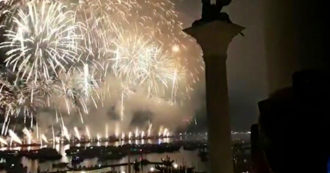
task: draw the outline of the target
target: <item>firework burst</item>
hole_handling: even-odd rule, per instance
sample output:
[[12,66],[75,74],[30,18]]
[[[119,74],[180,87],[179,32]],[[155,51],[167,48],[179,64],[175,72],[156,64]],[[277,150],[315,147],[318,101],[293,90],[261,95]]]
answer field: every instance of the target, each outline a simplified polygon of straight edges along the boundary
[[31,92],[25,85],[18,82],[14,83],[16,84],[11,84],[11,83],[5,80],[0,80],[0,107],[4,115],[9,116],[15,115],[16,116],[22,114],[25,116],[29,116],[31,117],[36,110],[37,108],[42,106],[42,101],[37,97],[34,98],[35,95],[30,93]]
[[[100,97],[97,90],[99,87],[99,83],[101,83],[101,80],[96,78],[95,69],[89,67],[86,63],[82,68],[74,68],[67,72],[68,73],[63,73],[59,74],[60,84],[56,85],[54,89],[56,93],[58,93],[55,100],[65,100],[65,106],[69,115],[72,109],[78,109],[78,113],[79,112],[89,113],[88,112],[89,101],[93,102],[94,106],[97,107],[97,102]],[[55,104],[57,103],[52,103]]]
[[203,70],[203,62],[199,52],[190,51],[200,49],[190,45],[196,44],[182,32],[182,25],[179,21],[174,5],[170,0],[99,0],[79,1],[79,3],[73,3],[69,0],[41,1],[37,0],[33,1],[25,0],[18,1],[8,0],[0,3],[6,10],[0,9],[1,14],[0,23],[1,27],[0,32],[5,41],[0,44],[0,50],[6,55],[3,59],[8,69],[15,73],[15,81],[9,83],[1,79],[0,108],[11,114],[17,114],[17,110],[35,110],[40,107],[36,101],[40,99],[49,106],[57,110],[60,105],[53,103],[64,98],[68,114],[74,109],[78,112],[88,113],[88,107],[102,101],[105,93],[100,94],[99,88],[104,88],[111,85],[113,77],[122,82],[121,86],[123,91],[122,97],[141,89],[149,97],[154,97],[174,101],[179,97],[184,98],[189,97],[195,83],[199,80],[198,76]]
[[99,38],[88,43],[97,42],[98,48],[99,52],[103,52],[102,56],[98,56],[101,60],[101,62],[104,66],[105,73],[109,73],[106,67],[111,67],[109,71],[118,78],[123,81],[123,89],[128,89],[129,92],[142,88],[149,97],[159,97],[163,98],[170,97],[173,101],[179,96],[183,98],[188,96],[193,89],[193,85],[199,80],[198,76],[203,70],[203,63],[201,57],[193,59],[189,56],[197,56],[186,53],[190,51],[185,45],[195,43],[182,32],[182,24],[178,21],[178,16],[174,9],[174,4],[168,0],[156,0],[152,1],[142,0],[107,0],[101,1],[87,1],[83,3],[89,7],[85,16],[88,22],[85,25],[91,28],[104,28],[100,30],[94,29],[90,29],[95,32],[86,32],[91,35],[86,38]]
[[7,49],[5,62],[7,66],[17,73],[18,78],[36,82],[41,79],[49,80],[53,77],[57,75],[60,70],[66,71],[68,67],[70,67],[79,60],[79,56],[78,52],[80,49],[78,45],[78,41],[81,40],[81,36],[77,34],[77,29],[79,27],[74,20],[74,13],[71,11],[66,9],[64,5],[56,2],[52,3],[32,1],[27,3],[26,8],[19,9],[13,20],[14,25],[13,29],[6,31],[7,41],[1,43],[0,48]]
[[148,96],[160,96],[165,95],[167,89],[175,89],[175,86],[172,85],[178,79],[178,71],[180,70],[179,65],[169,52],[162,49],[161,45],[155,43],[150,39],[146,39],[143,35],[137,34],[123,33],[118,36],[118,42],[113,43],[117,45],[114,54],[114,58],[110,59],[113,61],[112,69],[114,73],[117,77],[121,78],[123,82],[129,85],[131,89],[136,89],[139,87],[143,87],[147,92]]

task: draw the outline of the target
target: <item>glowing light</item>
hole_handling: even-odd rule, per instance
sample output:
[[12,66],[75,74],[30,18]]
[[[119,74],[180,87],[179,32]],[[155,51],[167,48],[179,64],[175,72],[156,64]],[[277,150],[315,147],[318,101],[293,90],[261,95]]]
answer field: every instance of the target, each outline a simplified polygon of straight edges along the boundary
[[39,138],[39,130],[38,121],[36,124],[36,136],[38,140]]
[[177,45],[173,45],[172,47],[172,51],[176,53],[180,51],[180,47]]
[[167,137],[168,131],[168,129],[166,127],[163,131],[162,135],[163,137]]
[[120,133],[120,127],[118,122],[116,123],[115,124],[115,137],[118,138]]
[[128,139],[131,140],[132,136],[132,132],[129,132],[128,135]]
[[152,128],[152,124],[150,123],[148,127],[147,136],[150,137],[151,135]]
[[163,126],[160,126],[159,129],[158,136],[162,136],[164,131],[164,130]]
[[8,145],[7,141],[3,138],[1,136],[0,139],[0,143],[4,145]]
[[135,138],[138,138],[139,137],[139,133],[140,133],[138,128],[136,128],[135,133]]
[[108,130],[108,125],[106,123],[105,128],[105,138],[108,138],[109,137]]
[[80,133],[77,127],[74,127],[75,136],[78,140],[82,140],[81,139]]
[[41,134],[41,140],[46,143],[48,143],[48,141],[47,137],[43,134]]
[[53,125],[52,127],[52,138],[53,148],[55,148],[56,142],[57,144],[55,133]]
[[27,138],[27,143],[30,144],[31,144],[32,139],[32,135],[30,131],[26,128],[25,129],[24,127],[23,132],[26,136]]
[[[0,134],[6,134],[9,126],[10,116],[23,114],[33,119],[33,113],[37,112],[40,108],[49,107],[62,112],[65,106],[67,114],[79,114],[81,122],[85,124],[83,114],[90,114],[90,106],[98,107],[99,103],[103,104],[103,99],[108,92],[97,91],[102,87],[106,88],[112,84],[109,75],[121,81],[120,116],[121,121],[125,120],[125,99],[131,93],[142,91],[147,97],[171,102],[177,104],[176,99],[188,97],[203,70],[203,61],[200,54],[192,51],[198,48],[190,46],[195,42],[182,32],[182,25],[179,21],[174,4],[169,0],[104,0],[100,1],[83,1],[66,3],[66,1],[25,1],[18,3],[11,1],[4,1],[4,8],[0,10],[3,20],[0,21],[0,29],[5,41],[0,44],[0,50],[5,53],[3,58],[8,70],[13,74],[14,82],[8,82],[8,73],[1,73],[0,80],[0,108],[4,110],[5,120]],[[70,141],[70,135],[62,120],[62,136]],[[159,135],[168,136],[169,132],[159,129]],[[146,135],[151,136],[152,125],[150,124]],[[90,140],[89,130],[86,126],[86,134]],[[142,136],[141,132],[137,132],[134,137]],[[116,127],[115,134],[117,137],[120,133]],[[39,128],[37,124],[37,137],[39,140]],[[58,100],[64,100],[63,103],[54,103]],[[108,130],[106,126],[105,136],[108,137]],[[56,110],[56,121],[60,120]],[[31,128],[33,125],[33,120],[31,120]],[[132,132],[127,136],[132,137]]]
[[85,127],[86,133],[86,134],[89,140],[91,139],[91,137],[90,132],[88,127],[87,126]]
[[6,53],[7,56],[5,60],[7,66],[17,73],[19,78],[25,78],[27,81],[32,80],[36,82],[41,79],[49,80],[52,76],[56,76],[60,69],[61,70],[66,71],[68,68],[68,64],[77,62],[79,57],[77,43],[81,38],[81,36],[77,34],[77,28],[80,26],[75,24],[73,11],[68,11],[65,6],[58,2],[48,3],[45,1],[31,1],[26,4],[26,9],[19,9],[17,15],[12,19],[15,26],[12,30],[7,30],[5,35],[9,40],[0,44],[0,48],[10,49]]
[[101,136],[102,135],[98,134],[96,135],[97,139],[98,143],[101,139]]
[[[33,92],[32,94],[30,89],[25,86],[25,85],[18,82],[12,83],[7,80],[3,75],[8,73],[0,71],[0,108],[4,111],[3,115],[5,115],[5,120],[3,124],[4,125],[9,122],[9,116],[13,116],[12,115],[16,116],[21,113],[23,114],[25,118],[28,117],[32,117],[32,116],[35,111],[36,107],[40,106],[41,103],[40,103],[38,98],[33,97]],[[4,127],[2,128],[4,131]],[[3,130],[2,133],[3,135]]]
[[11,138],[11,140],[19,144],[22,144],[22,142],[20,138],[19,138],[15,132],[10,129],[9,130],[9,135]]
[[69,142],[70,140],[70,135],[67,128],[65,128],[67,127],[63,125],[62,130],[62,137],[65,137]]
[[165,94],[169,87],[173,82],[173,80],[178,80],[175,73],[178,69],[175,67],[179,66],[176,62],[174,58],[164,50],[163,50],[161,46],[154,43],[149,39],[140,34],[132,35],[129,33],[123,33],[119,38],[119,42],[114,44],[119,45],[115,51],[115,57],[110,60],[114,60],[112,68],[115,75],[130,86],[129,88],[135,89],[139,87],[143,86],[148,96],[161,96]]
[[178,168],[178,164],[177,163],[173,163],[173,168],[176,169]]
[[124,132],[122,132],[121,139],[125,139],[126,136]]

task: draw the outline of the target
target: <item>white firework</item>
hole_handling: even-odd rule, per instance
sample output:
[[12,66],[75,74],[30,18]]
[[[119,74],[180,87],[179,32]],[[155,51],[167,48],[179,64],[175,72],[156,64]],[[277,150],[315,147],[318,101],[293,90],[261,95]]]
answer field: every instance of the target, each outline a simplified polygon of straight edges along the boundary
[[2,115],[11,116],[17,116],[21,114],[25,116],[27,116],[31,117],[35,113],[37,108],[43,106],[43,104],[40,98],[29,90],[29,89],[24,83],[16,82],[13,84],[9,82],[6,80],[0,80],[0,108],[4,114]]
[[112,69],[115,75],[120,78],[123,82],[128,84],[131,89],[135,90],[142,87],[146,89],[148,96],[163,96],[168,89],[173,89],[172,85],[178,79],[177,75],[179,70],[178,65],[175,58],[171,57],[170,53],[162,49],[162,48],[159,44],[154,42],[150,39],[146,39],[144,35],[124,33],[118,36],[118,42],[115,42],[116,48],[114,52],[114,58],[110,59],[113,61]]
[[77,31],[80,26],[74,21],[74,12],[65,8],[65,6],[58,2],[48,3],[44,1],[40,2],[36,1],[26,3],[26,8],[21,8],[13,18],[13,22],[15,26],[13,29],[6,31],[5,37],[7,37],[7,41],[3,42],[0,47],[1,48],[6,50],[6,56],[5,61],[7,66],[17,73],[17,77],[30,81],[36,82],[41,79],[49,80],[58,74],[58,72],[62,70],[64,71],[79,61],[79,55],[78,51],[80,50],[78,42],[81,38]]
[[65,99],[65,106],[69,115],[73,109],[81,112],[88,113],[89,102],[91,102],[97,107],[97,102],[100,97],[97,90],[99,87],[99,83],[101,83],[101,79],[96,79],[95,70],[89,67],[86,63],[82,68],[75,68],[71,69],[66,73],[59,73],[60,84],[55,85],[55,91],[59,94],[55,97],[61,100]]
[[163,99],[170,97],[171,101],[175,101],[179,97],[189,97],[189,92],[193,90],[193,85],[199,80],[199,76],[203,69],[203,62],[198,48],[190,45],[196,44],[182,32],[182,24],[178,21],[178,16],[173,3],[169,0],[87,0],[74,3],[70,0],[56,0],[50,1],[32,0],[7,0],[0,3],[6,9],[0,9],[0,31],[1,37],[5,38],[4,42],[0,43],[0,50],[5,53],[4,61],[8,69],[15,73],[16,81],[1,92],[0,99],[0,107],[6,107],[7,112],[13,113],[25,107],[34,110],[40,106],[35,102],[40,99],[56,110],[61,109],[54,102],[64,98],[68,114],[74,109],[88,114],[88,107],[94,104],[97,108],[97,103],[111,91],[105,90],[101,93],[99,88],[111,88],[113,76],[122,81],[123,95],[140,90],[144,90],[146,95]]

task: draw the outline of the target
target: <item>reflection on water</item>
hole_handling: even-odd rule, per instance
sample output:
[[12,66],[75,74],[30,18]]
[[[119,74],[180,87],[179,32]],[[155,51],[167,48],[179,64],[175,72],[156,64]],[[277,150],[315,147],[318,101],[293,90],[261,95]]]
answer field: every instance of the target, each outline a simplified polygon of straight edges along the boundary
[[[167,156],[174,160],[176,164],[182,165],[189,166],[194,166],[198,170],[206,170],[206,164],[202,162],[198,156],[198,151],[186,151],[180,148],[180,151],[175,153],[151,154],[130,156],[130,161],[138,160],[142,157],[147,160],[159,162],[163,158]],[[40,172],[53,172],[61,170],[57,168],[53,168],[53,163],[59,163],[59,161],[53,162],[48,161],[48,162],[39,163],[37,160],[35,161],[24,158],[22,158],[22,162],[23,166],[27,168],[28,173],[37,173],[39,168]],[[99,165],[97,164],[107,165],[111,165],[124,163],[128,163],[129,157],[124,157],[123,159],[117,160],[112,160],[100,162],[97,158],[89,159],[84,160],[79,166],[92,167]],[[123,172],[128,172],[127,166],[123,166],[111,169],[116,171]],[[143,172],[149,171],[153,167],[150,165],[143,167]],[[105,170],[101,170],[98,172],[102,172]],[[67,157],[62,157],[67,159]]]
[[[127,156],[119,160],[113,160],[101,161],[97,158],[90,159],[86,159],[77,166],[84,167],[92,167],[104,165],[111,165],[127,163],[131,163],[137,160],[145,159],[154,162],[160,162],[162,158],[169,156],[176,164],[185,166],[190,167],[194,166],[196,171],[206,171],[206,163],[201,161],[198,155],[198,151],[187,151],[182,148],[178,151],[173,153],[156,153],[146,154]],[[71,148],[69,144],[65,145],[58,145],[54,146],[57,151],[62,155],[61,159],[57,161],[51,161],[41,162],[37,160],[31,160],[25,157],[21,159],[22,166],[27,168],[27,173],[50,172],[54,172],[59,171],[64,169],[58,168],[53,164],[64,163],[68,163],[68,167],[72,167],[71,162],[72,158],[66,155],[65,151]],[[111,145],[118,146],[126,144],[153,144],[168,143],[172,142],[170,138],[153,140],[150,139],[142,140],[119,141],[114,143],[102,142],[83,144],[76,144],[72,146],[107,146]],[[122,167],[107,168],[92,172],[104,172],[109,171],[128,172],[128,166],[120,166]],[[141,172],[148,172],[153,169],[153,165],[148,165],[141,168]],[[133,170],[132,166],[130,170]]]

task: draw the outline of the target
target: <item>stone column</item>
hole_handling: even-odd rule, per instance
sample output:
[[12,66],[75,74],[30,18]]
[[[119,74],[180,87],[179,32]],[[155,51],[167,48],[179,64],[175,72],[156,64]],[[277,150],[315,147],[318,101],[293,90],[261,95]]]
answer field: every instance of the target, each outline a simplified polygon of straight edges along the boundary
[[232,40],[243,28],[237,25],[227,23],[220,21],[215,21],[192,27],[185,30],[186,33],[194,37],[201,47],[203,51],[203,57],[205,62],[206,76],[206,88],[208,125],[208,139],[210,164],[209,171],[213,173],[233,173],[233,164],[231,146],[231,134],[229,108],[227,82],[226,67],[227,49],[229,44]]

